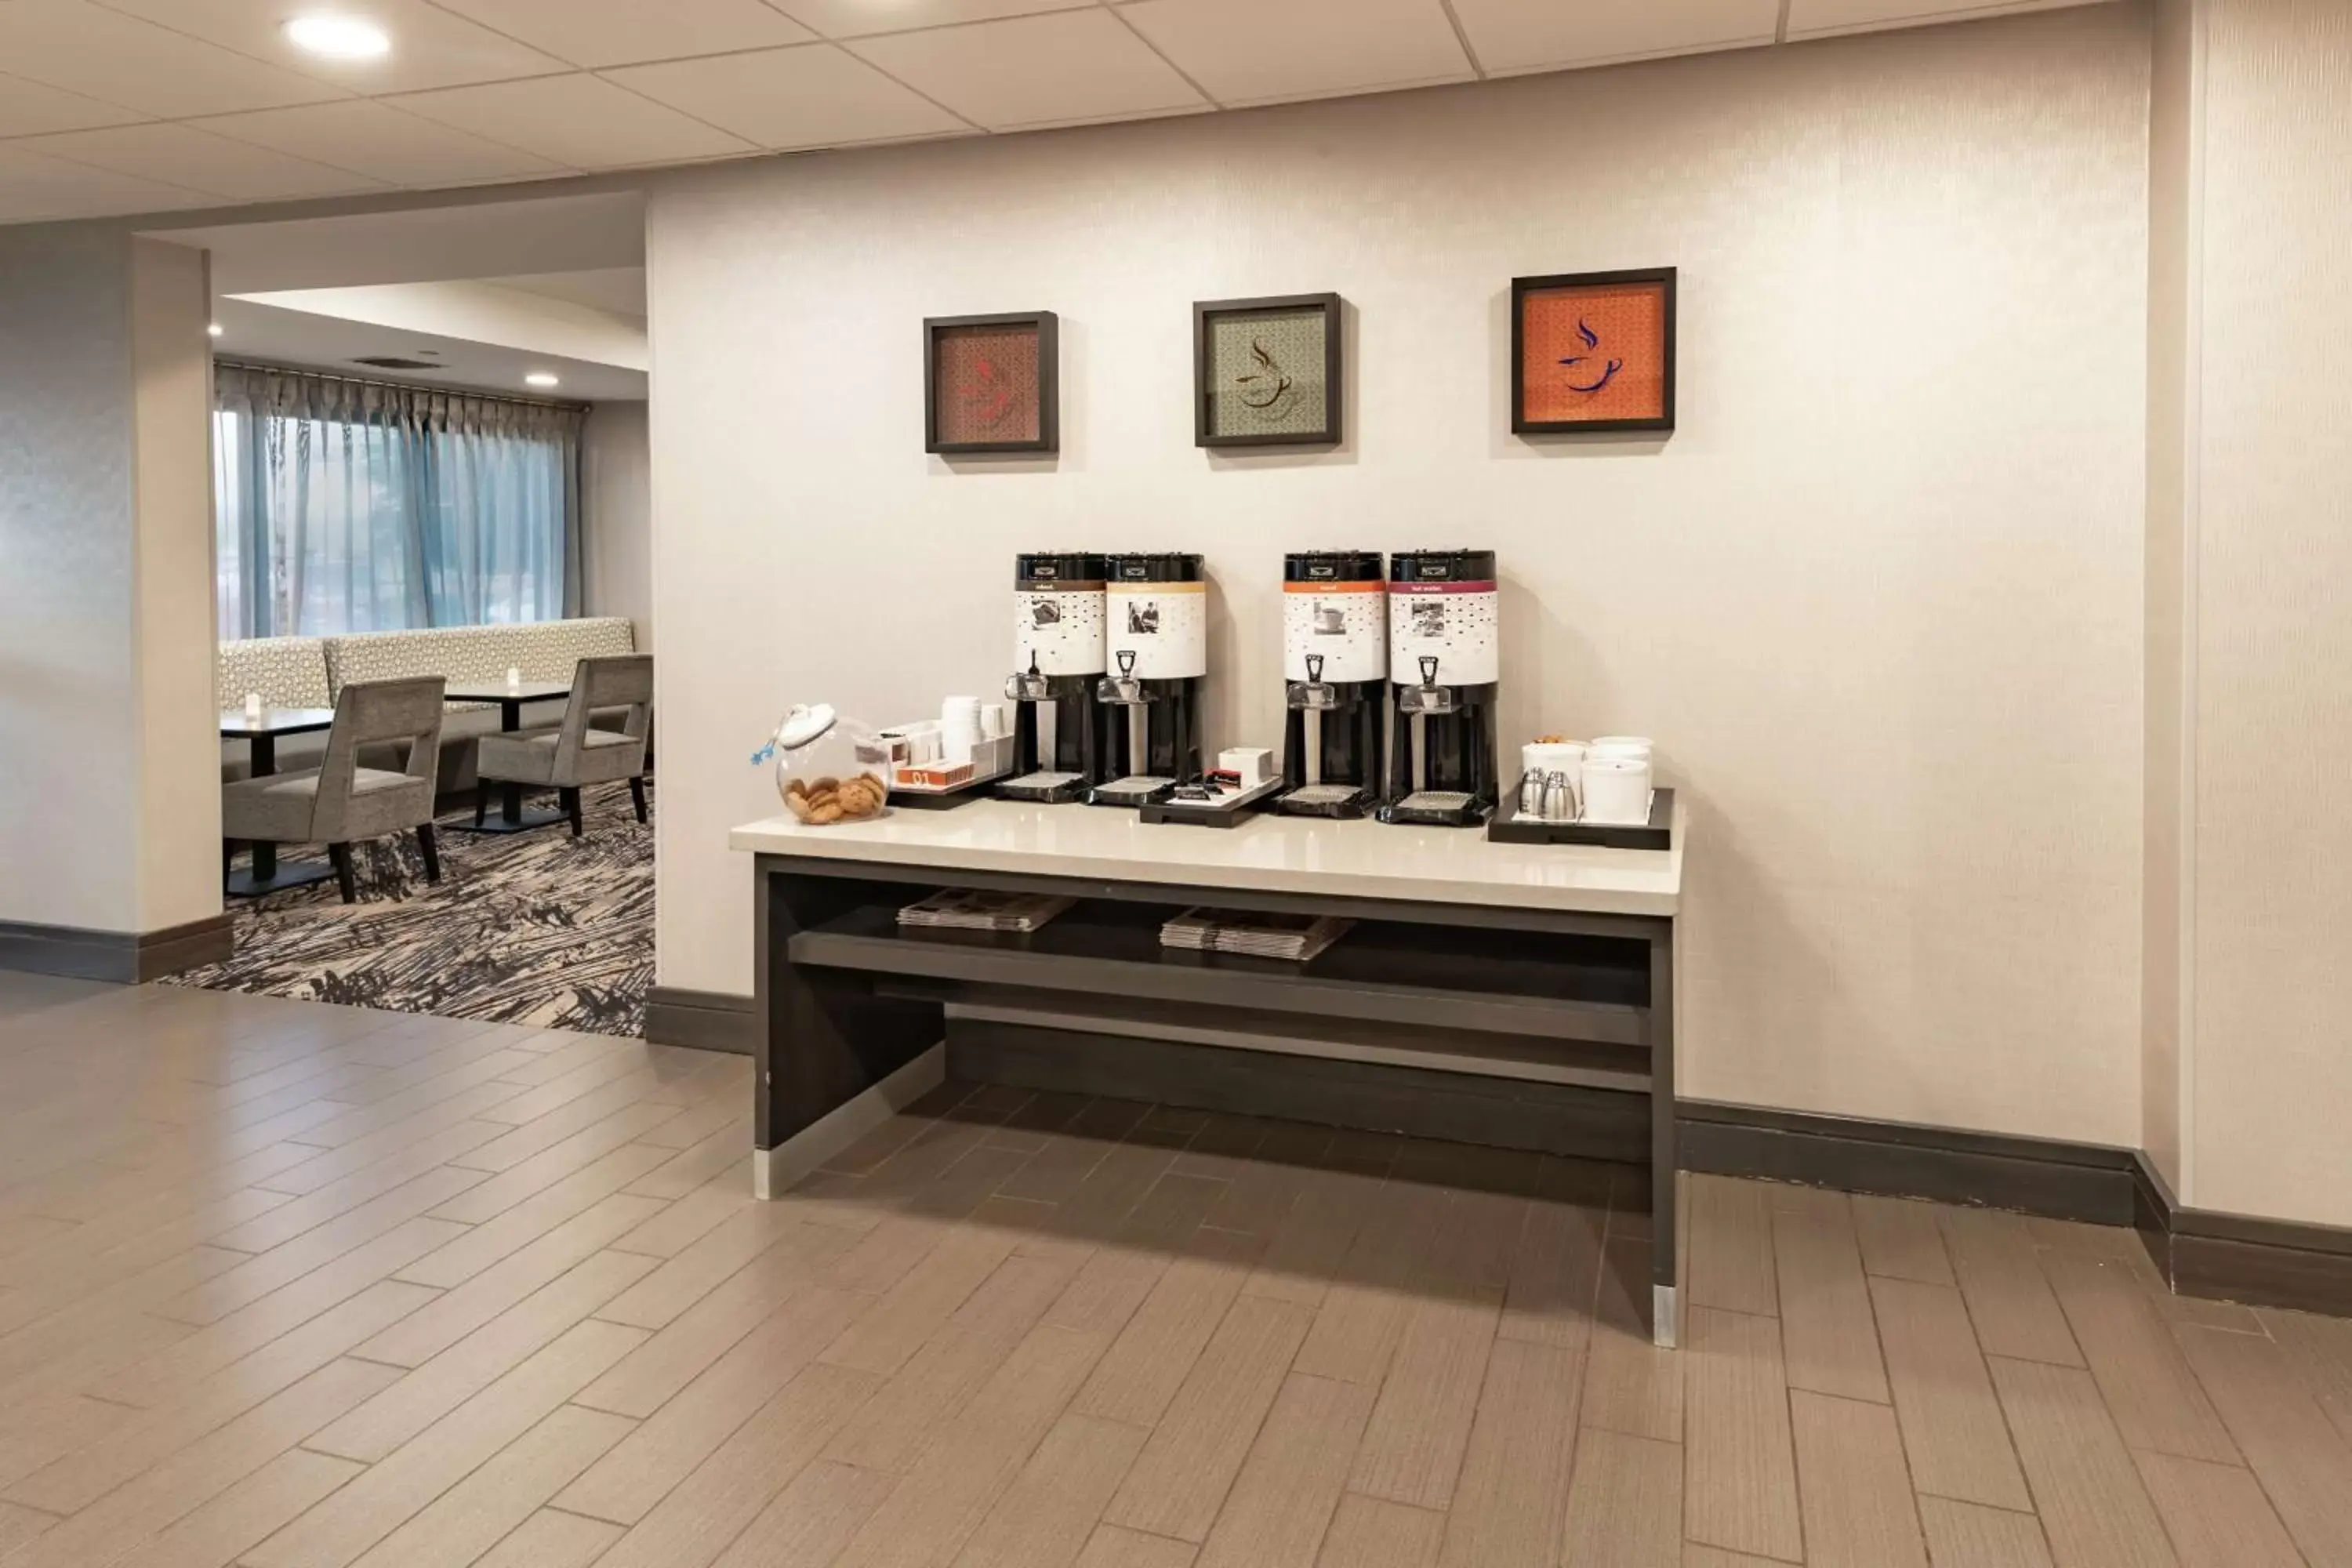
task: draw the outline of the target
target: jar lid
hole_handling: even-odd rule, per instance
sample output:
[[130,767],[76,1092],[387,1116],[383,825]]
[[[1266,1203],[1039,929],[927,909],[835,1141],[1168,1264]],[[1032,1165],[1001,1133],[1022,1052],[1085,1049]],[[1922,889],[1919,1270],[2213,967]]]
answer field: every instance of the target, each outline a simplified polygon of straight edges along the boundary
[[836,721],[836,711],[829,703],[809,706],[795,706],[786,716],[777,732],[777,742],[786,750],[796,750],[810,744],[828,732]]

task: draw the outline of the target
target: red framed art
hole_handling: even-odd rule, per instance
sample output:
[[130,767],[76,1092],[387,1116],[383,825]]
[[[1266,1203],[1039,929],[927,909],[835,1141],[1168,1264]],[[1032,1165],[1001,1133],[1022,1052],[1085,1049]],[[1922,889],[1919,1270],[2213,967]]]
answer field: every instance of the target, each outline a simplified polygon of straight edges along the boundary
[[1515,434],[1671,432],[1675,426],[1676,268],[1667,268],[1517,278],[1512,283],[1512,429]]
[[1053,453],[1058,450],[1058,350],[1057,316],[1048,311],[929,319],[925,320],[926,452],[933,454]]

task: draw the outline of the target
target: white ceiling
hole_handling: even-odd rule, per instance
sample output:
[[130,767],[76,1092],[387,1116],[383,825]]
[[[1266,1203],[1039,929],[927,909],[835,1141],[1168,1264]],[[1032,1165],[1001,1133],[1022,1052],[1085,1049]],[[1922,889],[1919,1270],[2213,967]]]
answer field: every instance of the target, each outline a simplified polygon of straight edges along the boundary
[[[2081,0],[0,0],[0,224],[522,180],[789,151],[1149,117],[1498,76],[2088,3]],[[284,21],[314,11],[369,16],[393,37],[392,56],[369,64],[335,64],[301,54],[282,37]]]

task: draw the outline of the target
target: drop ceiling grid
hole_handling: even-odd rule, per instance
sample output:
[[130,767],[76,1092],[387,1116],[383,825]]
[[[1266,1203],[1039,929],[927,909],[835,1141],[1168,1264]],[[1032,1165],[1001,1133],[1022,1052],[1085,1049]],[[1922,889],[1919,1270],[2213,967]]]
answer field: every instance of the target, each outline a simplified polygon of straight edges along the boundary
[[1196,112],[1523,73],[2083,3],[2095,0],[358,0],[353,8],[383,21],[403,50],[393,68],[353,68],[299,57],[278,35],[287,0],[0,0],[0,223],[408,188],[422,190],[813,149]]

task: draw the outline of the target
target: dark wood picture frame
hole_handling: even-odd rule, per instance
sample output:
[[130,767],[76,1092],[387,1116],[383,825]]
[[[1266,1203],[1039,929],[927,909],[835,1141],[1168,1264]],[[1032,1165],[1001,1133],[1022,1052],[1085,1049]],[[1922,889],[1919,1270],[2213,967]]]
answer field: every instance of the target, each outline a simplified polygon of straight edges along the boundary
[[[924,319],[924,376],[925,453],[944,456],[991,454],[1053,454],[1058,451],[1058,317],[1054,311],[1028,311]],[[939,400],[942,390],[939,383],[940,345],[941,334],[961,329],[1027,327],[1034,331],[1037,345],[1038,433],[1034,439],[952,442],[942,439]]]
[[[1343,300],[1336,291],[1308,294],[1194,302],[1193,310],[1195,446],[1206,448],[1223,448],[1338,445],[1342,441],[1343,421],[1342,344]],[[1217,318],[1227,315],[1277,311],[1298,313],[1319,309],[1325,316],[1325,419],[1318,430],[1243,435],[1220,434],[1216,431],[1213,405],[1212,328]]]
[[[1511,430],[1514,435],[1636,433],[1671,433],[1675,427],[1677,363],[1677,268],[1671,267],[1517,278],[1512,279],[1510,307]],[[1526,381],[1526,304],[1530,294],[1571,288],[1604,288],[1663,285],[1663,336],[1662,414],[1655,417],[1574,420],[1531,420],[1527,416]]]

